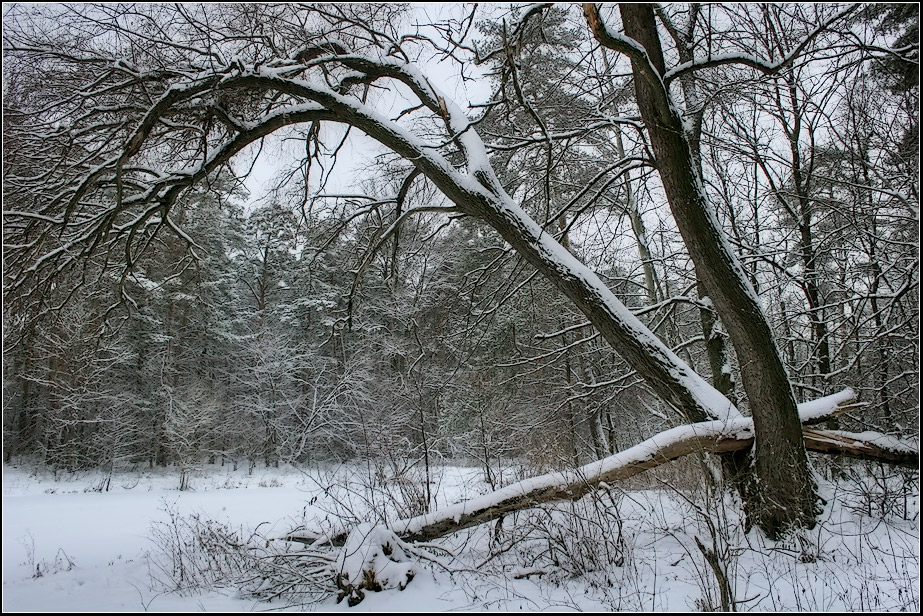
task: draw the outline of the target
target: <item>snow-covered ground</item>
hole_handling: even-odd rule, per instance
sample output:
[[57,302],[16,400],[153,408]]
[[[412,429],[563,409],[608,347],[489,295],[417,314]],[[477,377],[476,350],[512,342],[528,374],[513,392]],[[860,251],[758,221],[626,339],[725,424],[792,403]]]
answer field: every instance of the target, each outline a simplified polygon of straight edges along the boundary
[[[354,609],[326,598],[316,609],[374,611],[520,610],[694,610],[720,605],[719,576],[727,574],[730,596],[740,611],[807,610],[919,610],[919,476],[913,476],[910,500],[893,499],[899,478],[892,478],[885,494],[882,480],[841,481],[821,485],[828,503],[817,527],[774,544],[753,531],[745,535],[734,505],[719,497],[688,499],[665,483],[661,488],[620,491],[507,517],[498,531],[493,524],[466,531],[442,542],[456,557],[441,557],[445,567],[425,564],[406,589],[372,593]],[[176,470],[115,474],[105,492],[102,472],[59,476],[6,465],[3,470],[3,610],[8,611],[255,611],[284,608],[285,603],[262,603],[242,596],[232,587],[168,593],[160,545],[151,537],[170,528],[170,516],[190,516],[225,524],[247,538],[255,528],[262,537],[275,537],[295,527],[322,528],[338,513],[378,509],[395,494],[398,502],[411,503],[420,484],[362,480],[368,469],[339,467],[304,471],[292,468],[230,471],[230,467],[209,467],[192,475],[191,490],[181,491]],[[488,492],[477,468],[439,467],[433,489],[440,505]],[[716,553],[711,566],[704,554]]]

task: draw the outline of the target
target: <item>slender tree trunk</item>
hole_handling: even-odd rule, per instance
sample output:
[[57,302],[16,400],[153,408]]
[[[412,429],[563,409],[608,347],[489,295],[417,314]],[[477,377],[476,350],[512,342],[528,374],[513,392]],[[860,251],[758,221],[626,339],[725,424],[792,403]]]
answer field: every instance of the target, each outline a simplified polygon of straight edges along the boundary
[[[660,300],[659,283],[649,246],[646,230],[639,210],[631,182],[630,172],[626,171],[624,186],[626,194],[626,207],[638,248],[639,256],[641,260],[645,279],[645,284],[650,304],[654,305]],[[616,126],[615,131],[616,155],[623,160],[625,156],[623,141],[620,128]]]
[[[817,257],[813,234],[813,202],[810,196],[811,175],[805,173],[799,142],[802,131],[802,123],[801,118],[804,107],[799,102],[799,98],[794,84],[789,78],[787,87],[791,104],[792,124],[785,127],[792,159],[792,177],[798,206],[797,223],[801,241],[800,251],[804,273],[803,287],[808,304],[815,361],[817,372],[812,384],[825,394],[827,381],[831,370],[831,365],[828,335],[817,269]],[[780,115],[784,111],[780,108]],[[780,199],[786,198],[780,195]]]
[[[585,418],[589,425],[590,433],[595,455],[595,459],[602,459],[610,454],[610,448],[606,434],[606,432],[603,427],[603,415],[606,411],[606,407],[594,408],[590,407],[587,411]],[[578,355],[578,362],[584,381],[589,384],[595,384],[597,380],[592,365],[588,363],[583,355]]]

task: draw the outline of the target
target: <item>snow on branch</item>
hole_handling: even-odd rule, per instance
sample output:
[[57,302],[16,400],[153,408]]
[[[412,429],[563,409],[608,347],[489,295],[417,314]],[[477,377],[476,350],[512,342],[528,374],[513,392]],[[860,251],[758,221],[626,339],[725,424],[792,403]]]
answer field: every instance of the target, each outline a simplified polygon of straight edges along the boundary
[[[586,19],[591,30],[599,42],[606,47],[610,48],[624,54],[634,61],[644,64],[649,64],[650,60],[646,51],[642,45],[633,39],[615,33],[610,30],[600,16],[598,7],[592,3],[584,3],[583,8]],[[652,74],[657,73],[651,65]]]
[[829,418],[866,405],[866,403],[856,402],[856,392],[851,388],[847,388],[839,392],[800,404],[797,407],[800,421],[807,426]]

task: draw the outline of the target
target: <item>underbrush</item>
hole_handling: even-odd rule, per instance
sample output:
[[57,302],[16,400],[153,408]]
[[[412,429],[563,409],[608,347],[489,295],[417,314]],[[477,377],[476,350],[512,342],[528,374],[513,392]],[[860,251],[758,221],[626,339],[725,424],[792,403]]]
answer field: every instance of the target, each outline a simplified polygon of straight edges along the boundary
[[20,538],[20,543],[25,550],[26,558],[24,564],[32,574],[32,578],[40,578],[50,574],[55,574],[64,571],[71,571],[76,566],[75,560],[66,553],[63,548],[59,548],[51,560],[41,559],[36,556],[35,538],[30,532],[25,536]]
[[147,561],[153,589],[188,596],[219,588],[234,588],[241,597],[249,596],[267,601],[282,598],[291,603],[310,604],[331,596],[335,589],[332,573],[336,558],[328,553],[295,549],[291,544],[276,541],[261,534],[258,528],[249,532],[198,514],[181,515],[172,505],[165,504],[163,509],[167,514],[167,520],[153,523],[150,536],[155,547],[148,555]]
[[[354,604],[373,591],[406,588],[413,594],[413,578],[425,570],[464,599],[456,608],[541,609],[550,606],[618,611],[683,610],[709,611],[868,610],[919,610],[919,483],[912,474],[885,474],[861,464],[845,465],[835,480],[820,482],[826,506],[815,528],[793,532],[780,541],[770,541],[756,530],[747,530],[739,501],[722,485],[711,461],[701,461],[668,466],[647,478],[645,487],[605,487],[573,502],[560,502],[509,514],[500,519],[426,545],[406,544],[386,529],[395,520],[438,506],[442,499],[421,500],[423,477],[411,475],[400,482],[365,468],[342,467],[312,474],[316,504],[324,514],[319,518],[305,515],[299,536],[320,539],[310,547],[269,537],[196,516],[182,516],[168,509],[168,520],[152,531],[158,550],[151,557],[151,571],[163,588],[188,593],[216,587],[233,587],[245,596],[309,605],[346,597]],[[349,528],[355,529],[344,549],[323,541]],[[469,483],[456,482],[454,488],[467,485],[469,497],[485,491],[485,486]]]
[[237,584],[252,565],[251,550],[255,548],[254,533],[244,540],[242,530],[234,530],[227,524],[206,518],[200,514],[182,515],[172,505],[165,503],[163,509],[167,515],[167,521],[152,523],[150,537],[156,547],[148,560],[152,581],[165,590],[177,592],[181,594]]

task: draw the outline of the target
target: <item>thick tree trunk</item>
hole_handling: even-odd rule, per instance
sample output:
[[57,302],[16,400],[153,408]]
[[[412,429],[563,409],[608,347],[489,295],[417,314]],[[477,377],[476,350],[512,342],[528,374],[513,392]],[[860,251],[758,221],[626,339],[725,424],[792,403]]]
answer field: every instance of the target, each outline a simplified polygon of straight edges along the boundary
[[[697,272],[732,340],[740,363],[742,380],[752,411],[757,438],[754,455],[759,491],[748,503],[750,517],[771,537],[778,537],[787,527],[813,524],[818,504],[816,489],[808,465],[793,393],[766,319],[739,263],[727,244],[706,196],[682,119],[665,88],[661,77],[666,71],[652,5],[623,3],[620,7],[625,34],[642,46],[644,54],[632,47],[631,58],[638,105],[650,138],[658,169],[671,209]],[[612,43],[617,50],[631,44],[612,40],[605,31],[595,6],[586,5],[590,27],[603,44]]]
[[[718,320],[713,310],[704,306],[699,308],[699,314],[707,356],[712,376],[712,385],[735,405],[739,402],[736,397],[734,377],[730,367],[729,355],[724,336],[718,329]],[[701,148],[701,138],[704,110],[697,82],[693,72],[680,76],[686,106],[688,121],[686,134],[696,171],[703,178]],[[750,467],[752,448],[724,453],[719,455],[725,481],[730,486],[737,490],[745,502],[752,498],[754,477]],[[692,62],[694,58],[695,36],[696,26],[700,9],[698,5],[691,5],[686,26],[683,32],[666,18],[662,11],[658,13],[674,40],[680,63]],[[700,300],[711,302],[702,280],[697,275],[696,288]],[[751,281],[755,288],[755,280],[751,274]]]

